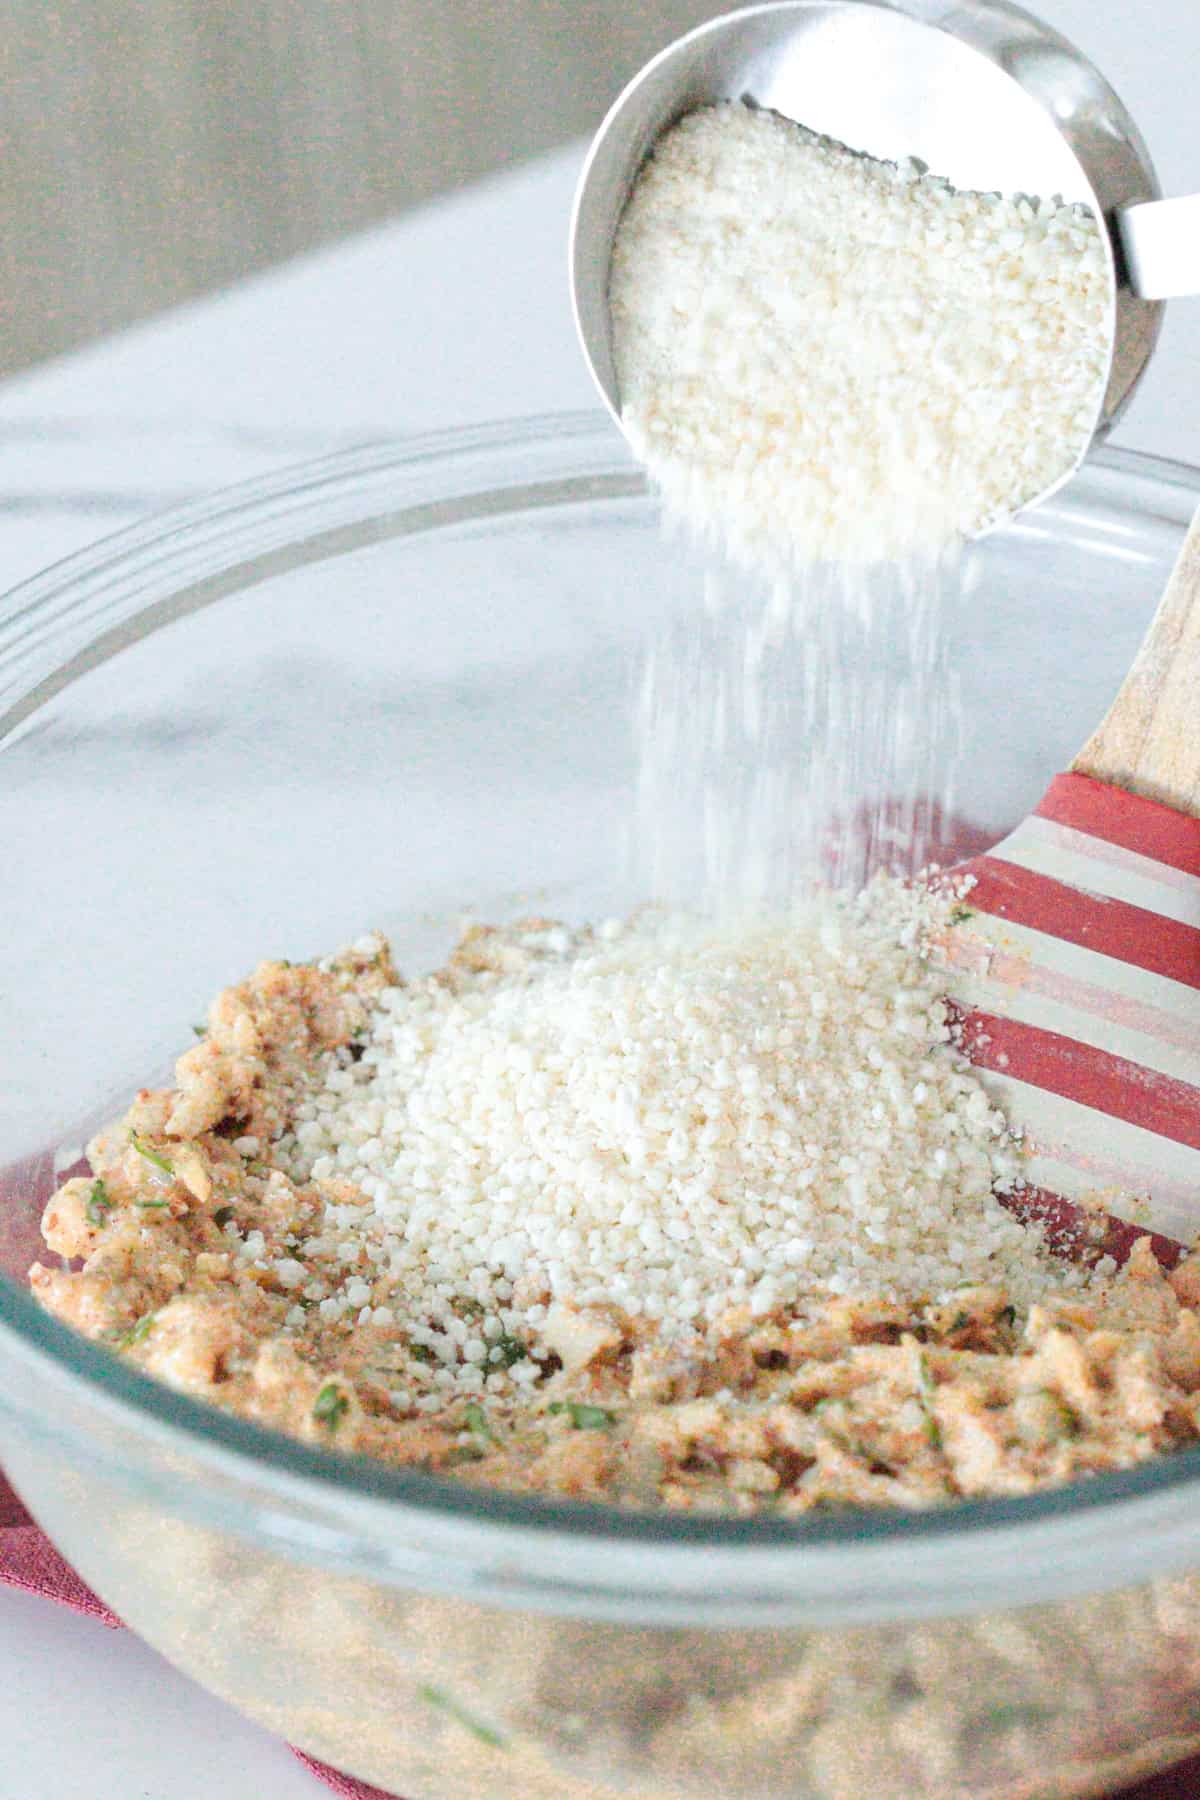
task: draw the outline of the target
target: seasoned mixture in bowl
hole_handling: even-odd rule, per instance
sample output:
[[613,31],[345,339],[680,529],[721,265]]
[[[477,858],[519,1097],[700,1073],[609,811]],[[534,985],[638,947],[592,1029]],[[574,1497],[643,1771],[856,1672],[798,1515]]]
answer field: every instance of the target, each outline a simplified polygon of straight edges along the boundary
[[179,1059],[174,1088],[147,1091],[88,1147],[92,1174],[68,1180],[46,1207],[42,1233],[62,1266],[33,1266],[33,1289],[48,1309],[172,1386],[307,1441],[513,1489],[687,1509],[800,1511],[838,1503],[922,1507],[965,1495],[1012,1494],[1142,1460],[1200,1436],[1200,1258],[1165,1274],[1143,1239],[1121,1271],[1097,1249],[1066,1261],[1009,1208],[1020,1186],[1021,1150],[952,1040],[937,952],[962,908],[955,892],[879,879],[854,900],[826,900],[787,920],[716,926],[650,914],[577,931],[546,921],[468,931],[442,970],[405,983],[378,935],[315,964],[267,963],[215,1001],[201,1040]]

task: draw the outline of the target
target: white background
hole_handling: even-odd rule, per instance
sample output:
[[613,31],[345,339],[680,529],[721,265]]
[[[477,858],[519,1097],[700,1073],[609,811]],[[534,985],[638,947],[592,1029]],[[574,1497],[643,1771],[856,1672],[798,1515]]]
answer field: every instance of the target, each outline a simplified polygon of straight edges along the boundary
[[[563,270],[567,211],[578,152],[563,153],[20,378],[0,389],[0,591],[66,552],[160,505],[322,451],[397,433],[515,414],[593,404],[570,328]],[[114,1634],[39,1600],[0,1589],[0,1800],[318,1800],[324,1790],[279,1744],[189,1683],[127,1634]],[[1044,0],[1039,11],[1098,61],[1143,127],[1166,192],[1200,191],[1200,129],[1192,73],[1200,63],[1200,10],[1193,0],[1159,0],[1147,10],[1110,0]],[[1189,460],[1200,460],[1200,304],[1172,304],[1156,360],[1117,441]]]

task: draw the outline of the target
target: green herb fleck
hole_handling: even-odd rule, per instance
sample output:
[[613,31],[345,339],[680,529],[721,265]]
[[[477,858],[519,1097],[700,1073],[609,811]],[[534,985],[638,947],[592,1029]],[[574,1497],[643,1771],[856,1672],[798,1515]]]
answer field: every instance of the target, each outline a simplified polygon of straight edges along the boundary
[[191,1028],[195,1036],[202,1039],[208,1035],[208,1025],[193,1023]]
[[[443,1469],[453,1468],[476,1463],[482,1460],[485,1454],[484,1448],[478,1442],[467,1445],[457,1445],[445,1455],[441,1465]],[[431,1461],[424,1465],[426,1472],[433,1473],[438,1472]]]
[[467,1427],[475,1437],[486,1443],[495,1444],[498,1440],[489,1425],[483,1407],[476,1402],[470,1402],[464,1410],[464,1419]]
[[172,1164],[158,1152],[151,1149],[140,1137],[136,1130],[130,1129],[129,1140],[132,1146],[141,1157],[157,1169],[168,1175],[173,1177],[174,1171]]
[[231,1204],[222,1206],[213,1213],[213,1220],[218,1228],[223,1228],[234,1218],[235,1208]]
[[1039,1389],[1038,1393],[1049,1402],[1054,1416],[1054,1434],[1056,1439],[1075,1439],[1080,1435],[1081,1427],[1079,1417],[1071,1406],[1053,1389]]
[[509,1368],[528,1356],[528,1349],[525,1342],[503,1331],[490,1345],[489,1362],[496,1366]]
[[566,1402],[552,1402],[548,1408],[548,1412],[554,1415],[568,1414],[572,1427],[576,1429],[610,1429],[616,1423],[615,1414],[596,1405],[568,1401]]
[[441,1711],[471,1733],[478,1740],[495,1749],[507,1749],[507,1741],[499,1731],[477,1718],[460,1702],[442,1688],[429,1684],[422,1684],[417,1690],[418,1696],[426,1705]]
[[1007,1304],[998,1311],[996,1318],[998,1323],[1002,1323],[1010,1327],[1014,1326],[1017,1318],[1016,1308],[1011,1304]]
[[939,1451],[942,1447],[942,1435],[940,1425],[929,1404],[936,1391],[936,1381],[928,1357],[924,1352],[919,1352],[917,1359],[917,1366],[922,1408],[924,1414],[923,1427],[924,1435],[931,1448]]
[[960,1310],[951,1322],[949,1328],[950,1331],[957,1331],[968,1327],[971,1323],[971,1319],[969,1314]]
[[124,1349],[141,1342],[146,1338],[155,1320],[155,1313],[148,1313],[140,1318],[129,1331],[117,1340],[117,1349]]
[[94,1226],[102,1226],[107,1220],[108,1214],[112,1211],[113,1204],[103,1180],[98,1178],[93,1184],[86,1204],[85,1215],[88,1223]]
[[425,1365],[431,1365],[436,1361],[434,1353],[430,1347],[422,1343],[410,1341],[407,1347],[407,1351],[410,1358],[417,1363]]
[[1057,1716],[1052,1707],[1036,1703],[1012,1702],[998,1705],[971,1721],[965,1731],[968,1738],[976,1741],[995,1737],[1015,1730],[1036,1728],[1045,1725]]
[[139,1210],[162,1210],[167,1208],[168,1204],[167,1200],[146,1200],[138,1199],[135,1204]]
[[312,1410],[313,1417],[331,1431],[336,1430],[345,1414],[349,1409],[349,1399],[336,1382],[329,1382],[324,1385],[317,1394]]
[[949,913],[949,924],[956,925],[964,923],[976,916],[977,909],[961,904],[956,904]]

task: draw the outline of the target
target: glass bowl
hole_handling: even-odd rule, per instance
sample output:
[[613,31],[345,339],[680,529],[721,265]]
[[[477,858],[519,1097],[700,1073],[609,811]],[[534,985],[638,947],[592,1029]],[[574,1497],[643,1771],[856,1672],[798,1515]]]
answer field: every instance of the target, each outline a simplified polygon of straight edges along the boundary
[[[615,429],[597,417],[531,421],[365,451],[270,479],[126,533],[30,582],[0,607],[0,839],[5,849],[0,1167],[0,1455],[26,1504],[81,1573],[122,1617],[187,1672],[298,1745],[413,1800],[518,1794],[561,1800],[712,1795],[780,1800],[1036,1800],[1093,1793],[1185,1754],[1200,1734],[1200,1471],[1193,1452],[1040,1496],[917,1515],[830,1513],[794,1522],[651,1516],[495,1494],[306,1448],[162,1388],[37,1310],[23,1285],[43,1200],[89,1129],[166,1069],[211,995],[269,953],[303,959],[382,925],[409,965],[435,958],[459,909],[496,917],[523,903],[579,919],[638,899],[621,843],[632,788],[629,682],[647,620],[698,592],[698,568],[670,541]],[[994,838],[1027,810],[1101,715],[1138,642],[1200,492],[1197,471],[1103,450],[1048,505],[972,550],[976,587],[956,626],[968,738],[960,808]]]

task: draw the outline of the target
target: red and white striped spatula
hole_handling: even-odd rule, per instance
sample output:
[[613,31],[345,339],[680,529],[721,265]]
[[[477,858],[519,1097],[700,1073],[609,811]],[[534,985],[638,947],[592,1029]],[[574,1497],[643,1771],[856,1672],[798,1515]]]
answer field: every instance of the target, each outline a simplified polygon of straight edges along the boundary
[[1200,515],[1198,511],[1147,636],[1107,716],[1066,773],[1055,778],[1035,812],[989,852],[959,866],[976,879],[949,946],[963,1048],[1027,1144],[1026,1186],[1012,1198],[1013,1210],[1045,1222],[1051,1242],[1068,1254],[1097,1243],[1121,1261],[1136,1237],[1150,1231],[1159,1258],[1170,1266],[1200,1235]]

